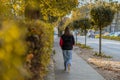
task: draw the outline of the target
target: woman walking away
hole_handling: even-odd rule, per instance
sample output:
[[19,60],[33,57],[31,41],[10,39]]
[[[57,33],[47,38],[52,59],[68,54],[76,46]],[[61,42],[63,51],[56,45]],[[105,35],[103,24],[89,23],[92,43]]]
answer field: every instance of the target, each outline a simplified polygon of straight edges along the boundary
[[63,53],[64,63],[64,70],[70,72],[70,70],[72,59],[72,52],[73,46],[75,43],[75,42],[74,38],[72,34],[70,34],[70,31],[68,27],[66,27],[63,35],[61,36],[60,41],[60,45],[62,49]]

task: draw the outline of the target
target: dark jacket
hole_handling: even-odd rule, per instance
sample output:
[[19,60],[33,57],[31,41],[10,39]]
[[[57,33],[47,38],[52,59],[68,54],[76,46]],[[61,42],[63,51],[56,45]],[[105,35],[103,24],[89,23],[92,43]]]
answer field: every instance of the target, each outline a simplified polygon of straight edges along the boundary
[[60,45],[63,50],[72,50],[73,48],[73,44],[74,46],[75,42],[73,35],[62,35],[60,39]]

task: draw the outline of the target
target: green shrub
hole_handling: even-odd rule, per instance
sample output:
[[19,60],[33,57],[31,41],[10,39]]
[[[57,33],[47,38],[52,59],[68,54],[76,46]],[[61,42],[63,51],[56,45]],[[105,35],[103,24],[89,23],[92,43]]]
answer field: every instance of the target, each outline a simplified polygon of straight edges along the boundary
[[80,48],[87,49],[93,49],[89,46],[85,46],[85,44],[77,43],[76,45],[80,47]]
[[98,54],[100,53],[96,52],[95,51],[94,56],[106,58],[112,58],[112,56],[105,55],[104,53]]
[[102,36],[103,39],[107,39],[120,41],[120,37],[112,36]]
[[24,40],[25,34],[26,33],[25,30],[23,23],[22,25],[18,22],[16,22],[12,20],[3,20],[0,24],[1,24],[0,27],[0,79],[3,80],[24,80],[27,76],[28,78],[28,74],[25,68],[24,67],[25,59],[24,55],[26,54],[26,48],[27,50],[26,44]]
[[[45,76],[47,72],[47,68],[49,64],[51,56],[53,45],[53,30],[54,30],[52,26],[49,24],[47,24],[43,22],[38,20],[34,20],[34,21],[27,22],[27,25],[29,29],[28,36],[28,37],[31,36],[38,36],[37,39],[39,40],[35,41],[36,44],[33,46],[29,45],[28,47],[30,47],[28,51],[28,52],[31,51],[32,51],[34,57],[32,58],[31,62],[31,66],[30,70],[32,74],[31,80],[37,80],[41,79],[42,80],[44,76]],[[35,42],[32,43],[31,41],[30,44],[32,44]],[[35,46],[38,46],[36,49]],[[28,42],[29,44],[29,39]]]

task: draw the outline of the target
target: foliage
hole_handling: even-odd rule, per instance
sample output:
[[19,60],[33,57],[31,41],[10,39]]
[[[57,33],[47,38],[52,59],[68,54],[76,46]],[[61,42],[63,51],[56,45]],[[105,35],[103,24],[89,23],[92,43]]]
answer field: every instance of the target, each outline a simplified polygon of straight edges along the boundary
[[102,36],[102,38],[107,39],[120,41],[120,37],[112,36]]
[[[2,23],[1,24],[3,27],[0,27],[0,70],[0,76],[1,80],[16,80],[19,78],[20,80],[24,80],[25,79],[24,76],[26,76],[26,72],[24,71],[23,64],[23,60],[25,60],[23,56],[24,55],[26,54],[26,57],[30,59],[28,63],[30,66],[27,65],[28,69],[31,73],[31,77],[30,80],[35,80],[42,79],[45,75],[47,71],[46,69],[49,63],[53,45],[53,26],[52,26],[46,22],[50,22],[49,23],[55,22],[60,18],[71,12],[71,10],[75,8],[78,4],[78,0],[0,0],[0,20],[2,21],[1,18],[15,19],[17,20],[21,18],[23,19],[25,14],[25,17],[31,19],[29,20],[26,19],[26,28],[29,30],[27,34],[26,33],[22,27],[24,24],[19,26],[19,28],[16,23],[14,28],[14,23],[13,26],[12,26],[8,24],[9,20],[7,23],[4,24],[8,25],[4,27]],[[24,42],[25,40],[20,36],[25,35],[26,39],[26,42]],[[34,38],[34,39],[35,40],[30,40],[32,35]],[[41,20],[43,21],[38,21],[35,19]],[[9,55],[5,55],[6,52]],[[27,45],[28,48],[26,48],[26,43]],[[1,38],[4,38],[5,36],[5,40]],[[5,44],[5,46],[2,45]],[[29,39],[26,38],[28,38],[29,36]],[[10,54],[12,53],[13,55]],[[27,51],[27,55],[26,53]],[[5,58],[5,62],[4,60]]]
[[68,25],[70,25],[74,28],[72,29],[79,29],[80,27],[79,21],[77,20],[74,21]]
[[106,58],[112,58],[112,56],[105,55],[104,53],[98,54],[100,53],[96,52],[95,51],[94,56]]
[[102,28],[109,25],[112,21],[114,17],[114,11],[112,11],[109,7],[99,6],[97,7],[95,7],[91,9],[90,14],[93,21],[96,26],[97,24],[97,27],[100,27],[101,25]]
[[84,5],[79,8],[76,8],[76,9],[72,11],[72,20],[77,20],[85,17],[87,12],[91,11],[90,10],[90,4],[86,5]]
[[89,19],[87,18],[81,18],[81,19],[74,21],[73,24],[74,28],[77,29],[81,28],[82,30],[89,29],[91,25],[91,23]]
[[19,22],[16,22],[12,20],[13,21],[9,20],[3,20],[0,24],[1,24],[0,27],[0,79],[3,80],[18,80],[16,79],[24,80],[26,76],[27,78],[28,74],[25,68],[24,67],[25,57],[24,55],[26,54],[26,50],[27,48],[25,44],[26,44],[24,40],[25,36],[25,32],[26,32],[24,27],[23,27],[24,25]]
[[112,2],[108,5],[112,8],[110,9],[114,10],[115,12],[119,12],[120,10],[120,3],[116,3]]
[[[25,11],[27,17],[30,14],[34,14],[32,15],[36,14],[33,12],[37,12],[40,16],[36,16],[40,18],[39,19],[47,21],[45,20],[47,20],[51,22],[54,22],[58,20],[60,16],[61,17],[62,17],[71,12],[71,10],[75,8],[78,4],[78,0],[58,0],[60,1],[52,0],[53,1],[49,0],[45,1],[47,0],[0,0],[0,15],[3,16],[9,17],[13,16],[18,17],[22,17],[23,19],[24,13]],[[3,8],[4,6],[4,10]],[[30,12],[32,13],[29,13]]]
[[59,22],[58,27],[60,31],[64,31],[65,28],[70,21],[71,21],[70,18],[67,17],[63,17],[61,21]]
[[70,23],[72,20],[68,17],[63,17],[61,21],[59,22],[58,26],[58,30],[59,36],[61,36],[63,31],[65,30],[66,26],[69,26],[71,30],[71,28],[72,28],[70,24]]
[[12,14],[13,12],[14,16],[19,17],[19,16],[23,17],[24,15],[25,5],[25,1],[23,0],[10,0],[9,6],[10,5],[12,9]]
[[95,7],[91,9],[90,13],[92,20],[92,21],[96,26],[99,30],[100,31],[99,38],[99,54],[101,54],[101,42],[102,40],[101,39],[102,29],[107,26],[110,25],[114,17],[114,12],[111,8],[103,6],[97,6],[99,7]]
[[27,0],[26,3],[27,5],[25,10],[26,16],[28,15],[30,11],[34,13],[36,10],[39,15],[39,17],[38,15],[39,19],[47,21],[52,22],[56,21],[59,17],[62,17],[71,12],[71,10],[75,8],[78,4],[78,0],[46,0],[48,1],[44,0],[33,0],[35,1],[31,0]]
[[[45,76],[47,72],[47,68],[49,64],[50,59],[52,51],[53,43],[53,26],[51,26],[51,25],[38,20],[37,21],[35,20],[31,21],[26,23],[28,24],[25,25],[27,25],[29,29],[28,36],[29,38],[27,39],[28,43],[33,44],[34,44],[34,46],[30,45],[28,45],[29,49],[28,48],[28,52],[31,52],[32,51],[33,56],[34,56],[31,61],[31,67],[29,68],[30,72],[31,70],[32,76],[30,80],[37,80],[41,79]],[[37,37],[37,41],[34,42],[34,39],[32,42],[30,39],[31,36],[35,37],[36,35]]]
[[[0,0],[0,17],[6,17],[7,15],[7,18],[10,13],[10,9],[8,5],[6,5],[6,4],[10,3],[5,1],[7,1],[9,0],[3,1],[4,0]],[[3,9],[3,7],[4,7],[4,8]]]
[[[97,8],[99,4],[100,5],[101,5],[105,7],[105,8],[109,8],[114,12],[116,13],[120,11],[120,4],[119,3],[111,2],[112,3],[105,2],[97,1],[94,3],[90,3],[86,5],[83,5],[76,9],[72,11],[72,18],[73,20],[77,20],[81,18],[83,18],[87,15],[85,14],[88,13],[88,18],[89,16],[90,10],[94,8]],[[93,19],[91,23],[94,29],[98,30],[98,27],[94,25],[97,25],[94,23],[96,23]],[[108,11],[108,13],[109,13],[109,12]],[[100,12],[100,14],[101,14],[101,13]],[[107,13],[107,15],[108,15],[108,14]],[[109,25],[109,24],[108,23],[108,25]]]
[[93,49],[89,46],[87,46],[83,44],[79,43],[75,44],[81,48],[86,49]]
[[[4,17],[9,18],[23,16],[24,14],[24,6],[25,8],[24,0],[0,0],[0,16],[4,18]],[[3,9],[3,7],[4,7],[4,8]]]
[[[35,28],[35,32],[34,35],[40,36],[39,37],[39,38],[37,42],[38,42],[37,44],[39,45],[38,49],[34,49],[34,45],[32,49],[28,49],[34,51],[32,52],[34,56],[31,61],[31,66],[30,71],[32,72],[32,76],[31,80],[38,80],[39,78],[41,79],[45,76],[46,72],[46,69],[49,63],[52,49],[53,45],[52,46],[53,42],[53,27],[50,25],[46,23],[43,23],[45,22],[54,23],[52,22],[57,22],[57,20],[61,17],[65,16],[66,14],[70,13],[71,10],[77,6],[78,2],[78,0],[62,0],[58,1],[54,0],[50,1],[52,0],[33,0],[35,1],[31,0],[26,0],[25,5],[26,3],[25,12],[25,17],[31,20],[34,20],[30,23],[28,23],[28,27],[29,25]],[[33,30],[32,33],[30,30],[30,35],[33,35]],[[39,21],[35,21],[38,19],[43,21],[43,22]],[[36,24],[33,24],[34,23]],[[32,45],[32,42],[31,43]]]

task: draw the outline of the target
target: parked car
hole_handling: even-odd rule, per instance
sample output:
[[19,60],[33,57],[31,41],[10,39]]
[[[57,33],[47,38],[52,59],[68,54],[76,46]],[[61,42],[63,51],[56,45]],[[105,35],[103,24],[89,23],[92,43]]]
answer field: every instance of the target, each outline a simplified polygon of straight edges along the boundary
[[114,36],[119,36],[120,34],[120,32],[116,32],[115,31]]
[[104,32],[103,36],[109,36],[110,33],[108,32]]
[[118,36],[120,37],[120,33]]
[[120,32],[112,32],[107,36],[116,36],[116,37],[120,35]]
[[109,36],[114,36],[114,34],[116,33],[113,32],[109,33],[108,37]]

